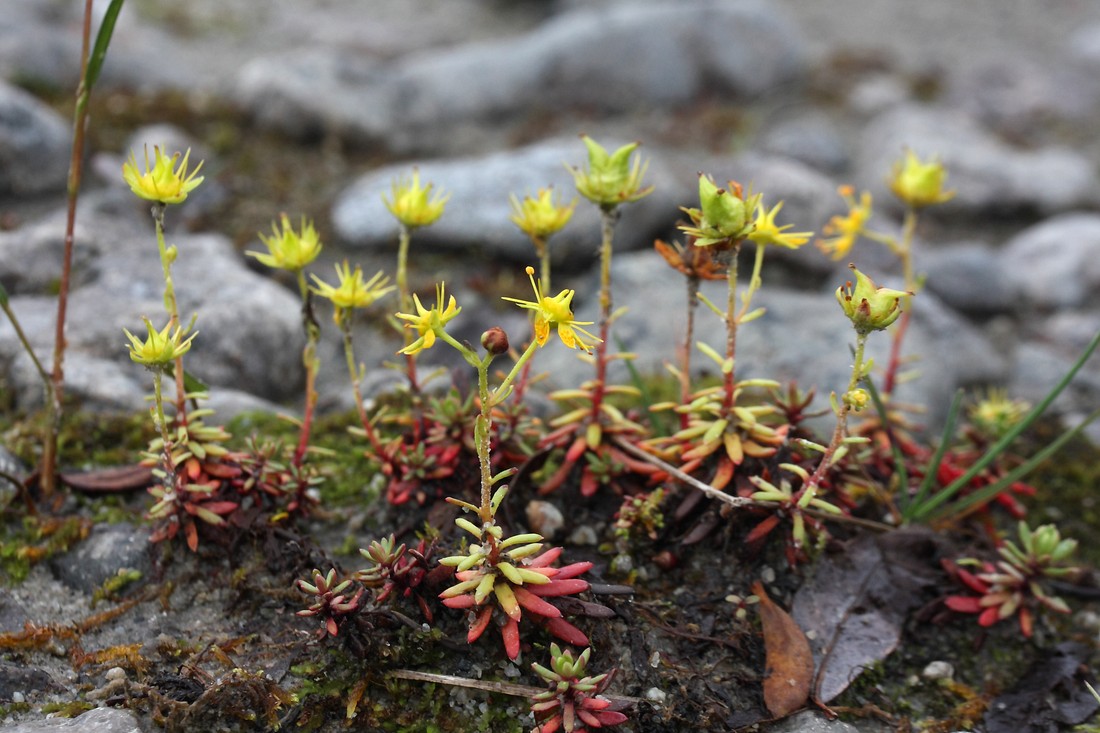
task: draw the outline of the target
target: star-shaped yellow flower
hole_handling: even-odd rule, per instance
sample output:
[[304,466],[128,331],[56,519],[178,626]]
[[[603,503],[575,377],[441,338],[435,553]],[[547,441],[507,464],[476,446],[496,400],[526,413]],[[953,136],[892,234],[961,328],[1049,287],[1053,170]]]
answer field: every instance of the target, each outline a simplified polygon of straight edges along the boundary
[[123,167],[123,178],[130,186],[135,195],[147,200],[168,204],[182,203],[190,192],[203,182],[204,177],[197,175],[202,166],[202,161],[189,174],[188,167],[190,148],[183,155],[183,159],[177,164],[181,154],[176,153],[169,157],[163,154],[159,147],[155,146],[152,164],[150,164],[147,148],[145,152],[145,173],[140,171],[133,151]]
[[315,275],[311,275],[316,283],[313,292],[331,301],[335,307],[335,320],[339,324],[352,309],[368,307],[395,288],[387,284],[389,279],[380,271],[368,280],[364,281],[361,267],[357,265],[353,272],[346,260],[341,264],[336,265],[339,282],[335,287],[326,283]]
[[268,253],[246,252],[247,255],[254,257],[268,267],[295,272],[301,271],[318,256],[322,248],[319,237],[312,223],[303,216],[299,230],[295,231],[286,214],[281,214],[282,231],[273,223],[271,236],[257,235],[268,249]]
[[425,309],[417,295],[413,295],[414,304],[417,311],[416,314],[395,313],[396,318],[408,321],[405,328],[415,328],[418,334],[418,338],[396,353],[414,355],[421,351],[432,347],[448,322],[460,313],[461,308],[457,307],[453,295],[449,298],[445,308],[443,304],[445,299],[445,285],[441,282],[436,291],[436,305],[431,309]]
[[414,167],[411,177],[407,179],[395,180],[391,185],[392,198],[383,197],[383,202],[392,215],[410,229],[427,226],[435,222],[442,215],[447,201],[451,195],[433,194],[433,184],[429,182],[426,186],[420,186],[419,173]]
[[776,226],[775,217],[783,205],[782,200],[770,210],[765,209],[762,203],[757,203],[753,230],[747,237],[758,245],[776,245],[791,249],[797,249],[806,243],[813,232],[787,232],[793,225]]
[[843,186],[838,190],[849,206],[849,213],[844,216],[835,216],[823,227],[823,233],[829,235],[837,235],[830,238],[818,241],[817,246],[835,260],[843,259],[851,249],[857,239],[863,231],[872,213],[872,198],[870,192],[862,191],[859,203],[854,200],[852,186]]
[[590,346],[582,339],[581,335],[595,343],[601,340],[580,326],[590,325],[594,322],[578,322],[574,318],[570,303],[576,291],[564,288],[557,296],[551,297],[542,295],[540,284],[534,279],[534,267],[527,266],[526,271],[531,281],[536,297],[535,301],[528,301],[506,297],[502,299],[515,303],[521,307],[535,312],[534,328],[536,341],[540,347],[544,346],[548,339],[551,327],[556,327],[559,337],[568,348],[579,348],[587,352],[591,351]]

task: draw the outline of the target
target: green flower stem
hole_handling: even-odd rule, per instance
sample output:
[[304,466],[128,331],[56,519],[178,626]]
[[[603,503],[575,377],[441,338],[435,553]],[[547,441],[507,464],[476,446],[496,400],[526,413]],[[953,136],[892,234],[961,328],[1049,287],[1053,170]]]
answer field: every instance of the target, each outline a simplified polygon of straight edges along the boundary
[[154,421],[161,436],[165,455],[170,458],[171,453],[170,448],[170,443],[163,405],[162,382],[161,372],[154,370]]
[[[814,472],[795,496],[796,501],[808,490],[819,485],[825,473],[830,466],[834,456],[848,433],[847,419],[851,408],[847,401],[842,398],[837,411],[837,421],[831,441],[821,458],[820,462]],[[866,342],[869,332],[857,332],[856,345],[851,375],[846,394],[856,389],[865,369],[864,360]]]
[[512,384],[537,349],[537,342],[532,341],[513,365],[509,373],[495,390],[490,391],[488,384],[488,369],[495,355],[487,352],[484,357],[480,357],[470,348],[456,340],[445,331],[437,332],[439,338],[457,350],[467,362],[477,369],[480,411],[475,423],[475,446],[479,461],[480,471],[480,500],[479,517],[483,524],[494,521],[490,504],[492,491],[491,448],[492,410],[508,396]]
[[[681,389],[680,402],[684,405],[691,403],[691,358],[694,339],[695,316],[698,305],[698,300],[696,294],[700,288],[701,280],[699,276],[695,274],[687,275],[687,302],[684,340],[680,348],[680,385]],[[681,429],[685,429],[689,426],[690,416],[686,411],[679,415]]]
[[738,313],[737,320],[742,321],[748,312],[752,299],[757,291],[762,287],[762,279],[761,275],[765,249],[764,245],[757,244],[755,248],[755,255],[752,273],[746,290],[741,297],[742,303],[741,308]]
[[[156,236],[165,284],[164,297],[164,303],[169,315],[169,332],[180,325],[177,299],[171,274],[171,265],[174,259],[174,251],[170,253],[165,241],[164,230],[164,222],[165,204],[157,202],[153,205],[151,212],[155,225]],[[176,405],[176,420],[181,425],[185,425],[187,417],[183,362],[181,354],[175,361]]]
[[596,376],[592,391],[592,402],[591,421],[598,422],[600,418],[602,401],[605,393],[610,322],[612,311],[611,264],[613,252],[613,243],[614,227],[619,217],[618,207],[601,207],[600,292],[599,342],[596,346]]
[[531,240],[539,260],[539,278],[543,292],[548,293],[552,292],[550,276],[551,276],[551,265],[548,245],[546,240],[542,237],[532,236]]
[[[413,303],[407,280],[408,256],[411,237],[411,231],[408,226],[399,221],[399,241],[396,276],[395,277],[399,295],[400,313],[413,313]],[[414,354],[405,354],[406,372],[411,390],[415,393],[419,391],[417,379],[416,358]],[[405,347],[409,346],[412,342],[412,332],[408,329],[402,329]]]
[[362,375],[355,358],[351,325],[350,319],[341,319],[340,325],[343,336],[344,350],[358,416],[365,432],[373,453],[377,456],[382,456],[382,447],[376,432],[368,417],[362,396],[360,384]]
[[734,243],[730,251],[727,279],[728,281],[726,319],[727,330],[726,347],[726,357],[732,362],[732,366],[724,376],[723,416],[728,418],[733,412],[735,393],[735,356],[737,331],[739,316],[736,311],[738,270],[738,259],[740,248],[740,241]]
[[[297,277],[302,305],[302,319],[307,341],[302,353],[303,365],[306,371],[305,401],[303,419],[301,426],[299,441],[293,456],[292,462],[295,467],[301,467],[308,447],[314,413],[318,397],[315,386],[319,363],[316,353],[320,330],[312,312],[312,295],[303,270],[297,270]],[[342,320],[350,320],[350,313],[342,313]]]

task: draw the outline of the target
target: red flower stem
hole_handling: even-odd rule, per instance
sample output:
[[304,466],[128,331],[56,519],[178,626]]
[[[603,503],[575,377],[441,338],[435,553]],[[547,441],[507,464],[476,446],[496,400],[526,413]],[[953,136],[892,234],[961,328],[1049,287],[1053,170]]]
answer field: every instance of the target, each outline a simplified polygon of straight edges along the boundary
[[600,291],[599,342],[596,346],[596,376],[592,391],[592,402],[591,421],[598,422],[605,393],[608,358],[608,344],[612,306],[611,273],[612,248],[614,227],[619,215],[617,207],[605,208],[601,206]]
[[93,0],[86,0],[83,19],[81,56],[80,83],[77,87],[73,126],[73,135],[67,185],[68,198],[62,262],[59,286],[52,369],[47,389],[47,422],[39,482],[44,497],[50,498],[56,490],[56,464],[61,418],[64,375],[63,364],[66,346],[65,329],[68,299],[70,289],[76,213],[82,175],[87,117],[87,107],[91,91],[85,84],[90,42]]
[[735,359],[737,330],[739,318],[736,309],[737,282],[738,272],[738,258],[740,247],[740,241],[733,243],[728,268],[727,312],[726,317],[727,332],[726,345],[726,357],[731,363],[731,367],[724,377],[723,415],[728,418],[732,413],[735,396]]
[[[318,397],[315,387],[317,371],[319,366],[316,354],[316,346],[319,339],[320,329],[312,313],[311,300],[311,292],[306,281],[304,271],[298,270],[297,275],[302,305],[302,318],[307,340],[302,357],[306,376],[304,413],[298,443],[292,461],[295,467],[301,467],[308,448],[314,414]],[[341,313],[341,326],[344,320],[350,321],[351,313]]]

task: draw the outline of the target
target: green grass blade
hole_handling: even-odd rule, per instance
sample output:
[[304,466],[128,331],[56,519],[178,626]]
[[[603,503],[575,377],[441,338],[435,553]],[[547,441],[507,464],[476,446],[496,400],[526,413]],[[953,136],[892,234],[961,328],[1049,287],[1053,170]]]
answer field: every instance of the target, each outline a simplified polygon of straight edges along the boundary
[[83,81],[83,90],[85,94],[89,93],[97,81],[102,68],[113,33],[117,19],[122,7],[124,0],[112,0],[105,13],[97,34],[92,51],[87,64]]
[[930,493],[948,446],[954,434],[962,403],[963,390],[957,390],[950,406],[941,439],[936,451],[925,470],[925,475],[910,507],[911,511],[904,514],[904,518],[907,522],[913,519],[912,514],[921,510]]

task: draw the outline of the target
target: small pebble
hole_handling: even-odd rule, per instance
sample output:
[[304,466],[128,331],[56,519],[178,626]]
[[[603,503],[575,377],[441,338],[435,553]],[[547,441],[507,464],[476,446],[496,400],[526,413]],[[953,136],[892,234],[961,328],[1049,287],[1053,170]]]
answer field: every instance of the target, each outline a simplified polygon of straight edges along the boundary
[[660,664],[661,657],[659,651],[654,651],[650,656],[648,660],[649,665],[653,668],[657,668]]
[[584,546],[595,546],[598,542],[598,538],[595,530],[591,527],[586,525],[582,525],[572,532],[568,540],[572,544]]
[[659,704],[663,704],[667,697],[665,692],[656,687],[652,687],[645,692],[645,698],[647,701]]
[[774,569],[768,566],[764,566],[760,571],[760,578],[763,583],[767,585],[770,585],[774,583],[776,579],[776,573]]
[[18,691],[13,691],[11,694],[11,699],[12,703],[21,703],[25,702],[25,697],[23,693]]
[[954,674],[954,669],[953,665],[945,661],[932,661],[924,669],[920,675],[926,679],[931,680],[952,679]]
[[558,507],[550,502],[542,500],[533,500],[528,503],[525,512],[528,523],[532,530],[547,539],[551,539],[564,527],[564,516]]

